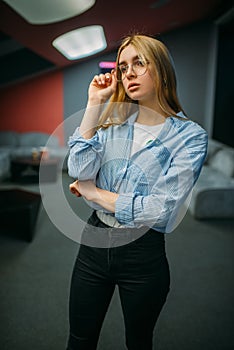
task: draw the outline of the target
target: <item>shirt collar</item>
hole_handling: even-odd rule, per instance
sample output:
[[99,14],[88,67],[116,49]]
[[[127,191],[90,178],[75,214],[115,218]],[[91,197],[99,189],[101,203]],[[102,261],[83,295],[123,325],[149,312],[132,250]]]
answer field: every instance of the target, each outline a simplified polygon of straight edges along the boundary
[[135,124],[134,123],[136,120],[138,116],[139,111],[134,112],[129,118],[128,118],[126,122],[128,122],[129,125]]

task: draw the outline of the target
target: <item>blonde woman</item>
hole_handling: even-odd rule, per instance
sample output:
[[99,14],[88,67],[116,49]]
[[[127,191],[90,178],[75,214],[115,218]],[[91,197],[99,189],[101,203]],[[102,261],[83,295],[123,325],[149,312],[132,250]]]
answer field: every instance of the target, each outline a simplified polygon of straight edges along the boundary
[[119,292],[125,325],[126,347],[130,350],[153,350],[153,333],[157,320],[168,295],[170,282],[169,268],[165,250],[165,234],[173,231],[182,219],[186,211],[186,204],[192,189],[198,177],[206,155],[207,143],[207,135],[203,128],[185,116],[177,96],[174,67],[169,52],[162,42],[152,37],[144,35],[133,35],[125,38],[118,51],[115,70],[110,73],[95,75],[89,86],[87,107],[80,126],[69,140],[70,150],[68,162],[69,175],[76,180],[70,187],[71,192],[84,198],[94,210],[83,232],[81,244],[75,264],[71,283],[70,302],[70,332],[67,349],[71,350],[96,349],[102,325],[116,286]]

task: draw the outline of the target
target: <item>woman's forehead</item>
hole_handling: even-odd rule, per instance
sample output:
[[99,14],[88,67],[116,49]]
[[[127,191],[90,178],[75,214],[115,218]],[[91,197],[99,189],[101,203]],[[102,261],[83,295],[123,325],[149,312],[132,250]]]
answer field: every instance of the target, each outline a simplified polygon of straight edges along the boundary
[[119,63],[130,61],[135,60],[133,59],[139,58],[139,53],[134,46],[131,44],[124,48],[120,54],[119,59]]

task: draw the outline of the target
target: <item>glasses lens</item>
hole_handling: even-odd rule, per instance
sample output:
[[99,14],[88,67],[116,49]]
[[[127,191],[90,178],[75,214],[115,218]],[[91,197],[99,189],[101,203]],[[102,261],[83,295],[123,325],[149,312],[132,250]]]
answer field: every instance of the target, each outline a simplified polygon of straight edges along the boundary
[[[140,60],[133,63],[131,68],[137,76],[140,76],[145,74],[147,70],[147,62],[145,62]],[[125,80],[126,75],[128,72],[130,68],[129,65],[121,65],[117,67],[117,81],[122,81],[124,78]]]
[[143,75],[145,74],[147,69],[147,65],[146,63],[141,61],[136,61],[138,62],[134,63],[133,67],[134,71],[138,76]]

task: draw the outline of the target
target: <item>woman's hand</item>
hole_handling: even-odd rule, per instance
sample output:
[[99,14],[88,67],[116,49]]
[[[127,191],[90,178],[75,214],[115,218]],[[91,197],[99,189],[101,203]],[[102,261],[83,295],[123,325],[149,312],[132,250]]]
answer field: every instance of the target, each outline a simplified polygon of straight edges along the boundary
[[117,83],[115,70],[110,73],[102,74],[94,76],[94,77],[90,84],[89,89],[89,93],[87,107],[80,125],[79,132],[84,138],[89,139],[93,137],[96,132],[100,116],[102,112],[103,105],[110,97],[114,93],[116,89]]
[[114,70],[110,73],[95,75],[93,79],[90,84],[88,93],[89,95],[89,100],[94,101],[92,100],[99,102],[97,103],[102,103],[106,102],[115,91],[117,85],[116,74]]
[[94,197],[94,193],[97,192],[97,188],[93,182],[94,181],[89,180],[83,181],[79,181],[77,180],[68,186],[72,194],[77,195],[75,196],[79,197],[83,196],[85,199],[90,200]]
[[70,192],[78,197],[81,197],[81,193],[79,191],[78,181],[76,179],[76,181],[69,185]]

